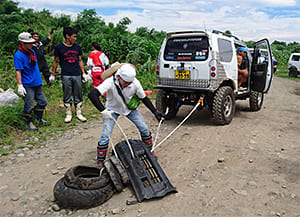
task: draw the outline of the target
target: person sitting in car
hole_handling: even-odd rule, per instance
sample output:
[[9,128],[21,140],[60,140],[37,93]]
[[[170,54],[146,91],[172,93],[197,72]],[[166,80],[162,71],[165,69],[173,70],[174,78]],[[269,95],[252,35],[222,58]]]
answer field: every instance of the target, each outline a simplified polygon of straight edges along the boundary
[[242,87],[241,86],[245,81],[246,83],[249,75],[249,72],[248,72],[246,64],[243,64],[243,60],[247,54],[248,49],[245,47],[240,47],[237,49],[237,53],[238,71],[238,87]]

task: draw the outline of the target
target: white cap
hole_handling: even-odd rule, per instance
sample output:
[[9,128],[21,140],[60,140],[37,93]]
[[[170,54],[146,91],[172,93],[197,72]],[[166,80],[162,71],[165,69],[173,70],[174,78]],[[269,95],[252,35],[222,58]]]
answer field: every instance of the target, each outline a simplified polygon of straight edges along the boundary
[[35,39],[33,39],[30,33],[26,32],[23,32],[18,35],[18,40],[23,42],[26,43],[34,43],[35,41]]
[[129,64],[124,64],[120,69],[118,69],[117,73],[116,71],[116,75],[119,75],[124,81],[128,82],[132,82],[134,79],[136,75],[136,71],[134,67]]

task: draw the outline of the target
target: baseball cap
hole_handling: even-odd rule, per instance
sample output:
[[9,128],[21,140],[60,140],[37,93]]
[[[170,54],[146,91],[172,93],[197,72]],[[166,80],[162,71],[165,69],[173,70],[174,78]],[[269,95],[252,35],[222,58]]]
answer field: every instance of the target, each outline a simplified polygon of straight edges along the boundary
[[236,52],[241,51],[248,51],[247,47],[239,47],[236,51]]
[[23,32],[18,35],[18,40],[23,42],[26,43],[34,43],[35,41],[35,39],[33,39],[30,33],[26,32]]

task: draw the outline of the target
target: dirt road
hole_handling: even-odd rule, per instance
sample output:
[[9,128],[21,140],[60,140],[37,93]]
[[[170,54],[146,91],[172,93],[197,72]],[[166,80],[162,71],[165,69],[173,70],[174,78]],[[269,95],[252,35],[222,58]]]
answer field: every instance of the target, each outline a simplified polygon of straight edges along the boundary
[[[1,157],[0,180],[0,216],[63,216],[70,215],[78,217],[91,216],[124,216],[128,217],[137,216],[162,216],[166,217],[201,216],[300,216],[300,83],[275,77],[269,94],[265,96],[264,104],[262,110],[258,112],[249,112],[248,101],[238,101],[236,114],[232,122],[226,126],[215,126],[206,111],[196,111],[186,123],[172,136],[156,150],[159,163],[179,193],[170,194],[161,199],[142,202],[134,205],[126,205],[126,200],[134,200],[135,197],[130,187],[125,188],[123,192],[114,195],[109,201],[98,207],[86,210],[71,211],[61,210],[56,212],[52,210],[53,186],[68,168],[81,164],[85,165],[96,164],[95,157],[96,146],[102,130],[101,121],[89,121],[68,132],[57,132],[57,138],[49,138],[46,144],[38,148],[30,149],[30,141],[37,138],[29,138],[26,142],[27,146],[20,152]],[[174,120],[168,121],[161,128],[159,140],[167,136],[188,113],[193,108],[189,107],[183,107]],[[156,132],[157,120],[142,105],[140,109],[154,136]],[[120,122],[129,138],[139,139],[137,131],[131,123],[124,118],[120,118]],[[124,138],[116,127],[112,139],[115,144]]]

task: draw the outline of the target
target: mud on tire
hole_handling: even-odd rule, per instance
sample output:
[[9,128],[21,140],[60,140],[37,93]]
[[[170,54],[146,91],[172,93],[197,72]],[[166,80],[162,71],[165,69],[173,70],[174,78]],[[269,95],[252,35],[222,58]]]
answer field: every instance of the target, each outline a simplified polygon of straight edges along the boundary
[[216,92],[213,99],[212,112],[212,117],[214,121],[218,124],[224,125],[230,123],[234,115],[235,111],[235,99],[234,95],[233,90],[231,87],[227,86],[221,86]]
[[114,193],[114,192],[113,188],[111,184],[109,184],[102,188],[91,190],[85,190],[75,189],[67,186],[66,187],[64,178],[62,178],[55,184],[54,189],[54,196],[58,205],[60,205],[62,208],[81,209],[94,207],[99,205],[111,198]]
[[117,192],[121,192],[123,190],[124,186],[121,179],[120,175],[116,169],[114,167],[111,161],[110,160],[110,159],[103,161],[103,164],[114,186],[117,191]]
[[[79,165],[71,168],[65,173],[64,178],[66,186],[70,187],[75,189],[88,190],[98,189],[104,187],[108,184],[110,180],[108,175],[105,169],[95,166],[83,166]],[[102,173],[101,175],[99,174]]]

